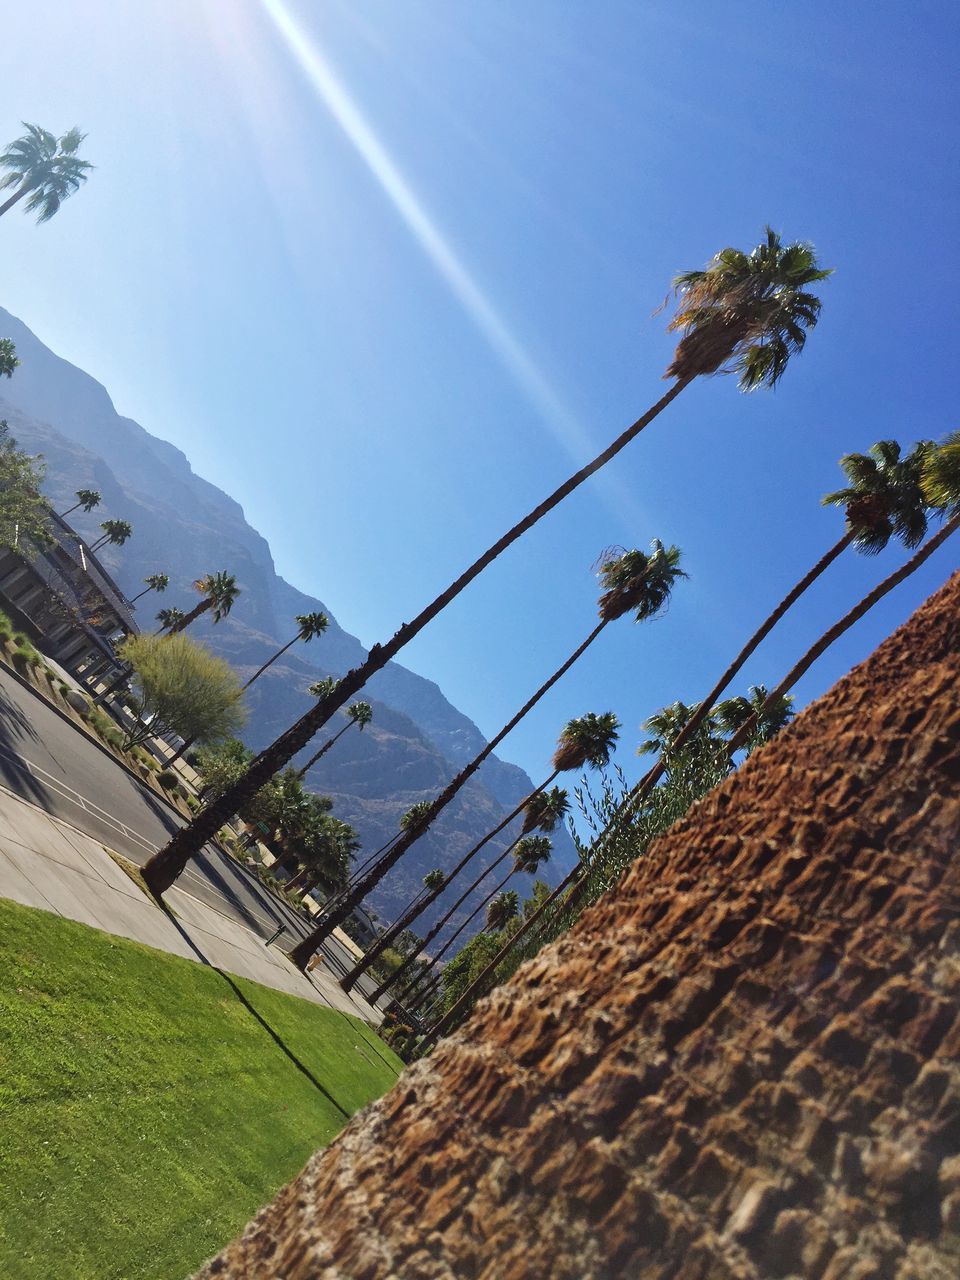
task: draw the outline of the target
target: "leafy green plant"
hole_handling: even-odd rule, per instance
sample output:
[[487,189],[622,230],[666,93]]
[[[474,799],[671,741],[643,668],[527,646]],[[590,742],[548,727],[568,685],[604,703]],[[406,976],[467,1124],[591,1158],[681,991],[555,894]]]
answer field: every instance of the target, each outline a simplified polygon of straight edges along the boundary
[[166,790],[171,791],[178,789],[179,781],[178,775],[172,770],[164,768],[159,770],[157,774],[157,783]]

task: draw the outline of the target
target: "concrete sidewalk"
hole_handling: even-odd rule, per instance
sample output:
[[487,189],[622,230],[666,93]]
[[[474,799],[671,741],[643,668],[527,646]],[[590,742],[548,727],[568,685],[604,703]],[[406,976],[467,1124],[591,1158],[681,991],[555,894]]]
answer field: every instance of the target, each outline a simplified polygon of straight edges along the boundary
[[57,914],[183,957],[359,1017],[377,1025],[383,1016],[360,996],[343,992],[334,977],[319,965],[308,975],[301,974],[276,949],[267,947],[259,937],[177,887],[165,894],[165,901],[177,918],[173,920],[138,888],[100,843],[0,787],[0,897]]

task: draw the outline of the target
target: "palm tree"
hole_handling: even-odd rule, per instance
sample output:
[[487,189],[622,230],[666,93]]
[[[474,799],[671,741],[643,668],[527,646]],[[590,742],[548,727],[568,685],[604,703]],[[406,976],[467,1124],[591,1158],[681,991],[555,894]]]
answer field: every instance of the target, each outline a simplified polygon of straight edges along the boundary
[[[676,546],[665,547],[661,540],[653,540],[650,555],[637,550],[629,551],[618,548],[604,552],[599,561],[598,577],[604,589],[598,601],[599,623],[580,645],[486,746],[482,752],[460,772],[443,794],[447,798],[431,817],[431,822],[489,754],[589,647],[607,625],[632,611],[638,623],[657,617],[669,600],[674,583],[687,575],[679,568],[681,553]],[[360,972],[397,937],[404,927],[399,922],[392,926],[361,962]],[[448,884],[480,846],[510,822],[525,805],[525,800],[512,813],[453,869],[448,879]],[[421,909],[432,904],[441,890],[421,904]],[[409,921],[413,903],[400,919]],[[390,853],[391,867],[398,855],[395,848]]]
[[228,616],[240,591],[234,576],[224,571],[209,573],[193,582],[193,588],[204,596],[200,603],[173,623],[168,629],[168,635],[182,631],[204,613],[212,610],[213,623],[218,623]]
[[772,629],[831,564],[850,546],[866,554],[878,554],[895,535],[909,548],[917,546],[925,535],[931,503],[921,488],[928,463],[937,450],[930,441],[919,441],[904,457],[895,441],[880,441],[865,454],[847,454],[839,461],[849,485],[823,498],[824,504],[844,507],[847,526],[843,535],[806,573],[753,634],[704,699],[695,705],[689,718],[647,774],[631,792],[601,838],[610,834],[657,782],[667,767],[669,754],[679,752],[701,728],[720,697]]
[[[804,655],[734,735],[730,743],[731,752],[749,743],[767,717],[776,714],[777,705],[784,699],[787,693],[829,647],[862,617],[882,598],[919,568],[940,545],[960,527],[960,489],[955,498],[943,504],[942,510],[955,512],[936,534],[932,535],[908,561],[879,584],[825,633]],[[931,488],[938,482],[932,480]]]
[[[765,242],[747,256],[733,249],[724,249],[703,272],[686,273],[675,279],[681,305],[671,327],[683,334],[666,376],[676,379],[668,391],[596,458],[576,472],[502,536],[410,622],[403,624],[385,644],[374,644],[365,661],[342,677],[334,693],[319,702],[256,757],[245,776],[205,808],[148,861],[142,874],[155,893],[163,893],[242,802],[307,744],[318,730],[482,572],[511,545],[636,438],[697,376],[716,373],[726,367],[738,370],[741,390],[777,384],[790,353],[803,345],[798,337],[816,324],[821,304],[809,288],[831,274],[819,268],[812,247],[800,243],[784,246],[769,228]],[[771,364],[762,352],[769,344],[777,345],[778,357]],[[711,360],[705,360],[702,348],[711,340]]]
[[14,372],[22,363],[16,355],[16,348],[13,340],[6,338],[0,338],[0,377],[12,378]]
[[326,741],[323,745],[307,762],[299,771],[298,777],[303,778],[306,774],[332,747],[336,742],[354,723],[361,732],[366,725],[371,722],[373,713],[371,705],[364,701],[358,701],[349,705],[344,709],[349,721],[339,731]]
[[496,930],[501,928],[502,924],[490,925],[489,908],[497,901],[497,896],[513,898],[515,909],[509,919],[517,914],[518,898],[516,891],[510,891],[507,895],[502,892],[509,881],[515,874],[521,873],[534,875],[543,863],[550,859],[552,848],[550,840],[543,836],[527,836],[517,842],[514,852],[514,862],[503,879],[491,889],[452,935],[445,946],[446,951],[484,908],[488,908],[486,928]]
[[91,163],[78,158],[77,153],[86,135],[74,127],[59,138],[37,125],[23,122],[27,132],[10,144],[0,156],[0,167],[9,170],[0,181],[0,190],[16,188],[15,193],[0,206],[0,217],[22,199],[30,195],[24,210],[37,213],[37,222],[42,223],[53,217],[65,200],[79,189],[93,167]]
[[930,507],[942,514],[954,516],[960,508],[960,430],[948,435],[927,457],[921,479],[921,487],[926,501]]
[[119,519],[109,519],[101,523],[100,528],[104,531],[101,537],[89,548],[91,553],[95,553],[106,544],[121,546],[132,536],[133,530],[129,522]]
[[65,518],[81,507],[84,512],[89,512],[96,508],[101,502],[101,495],[99,491],[87,489],[81,489],[76,491],[75,495],[78,500],[75,504],[59,515],[61,519]]
[[485,929],[492,932],[497,932],[518,915],[519,909],[519,899],[516,890],[511,890],[498,895],[488,906],[485,921]]
[[[607,625],[632,611],[638,623],[658,616],[668,602],[676,581],[687,576],[680,568],[681,553],[676,546],[665,547],[660,540],[654,539],[649,554],[637,550],[609,549],[599,559],[598,577],[604,589],[598,601],[599,623],[580,645],[487,745],[477,758],[462,770],[443,794],[451,800],[468,778],[489,754],[589,647]],[[397,921],[359,963],[358,974],[402,932],[402,927]],[[450,874],[448,883],[482,845],[516,817],[526,802],[522,801],[516,810],[461,860]],[[421,904],[420,910],[431,905],[441,890]],[[400,918],[409,922],[412,903]]]
[[164,592],[169,584],[169,575],[162,573],[157,573],[146,576],[143,580],[147,585],[144,589],[131,599],[130,603],[133,604],[147,594],[152,591],[160,594]]
[[[556,822],[566,811],[566,793],[555,798],[556,809],[546,810],[537,798],[550,788],[561,772],[583,769],[587,765],[601,769],[607,764],[618,739],[620,724],[613,712],[599,714],[591,713],[570,721],[561,732],[553,759],[553,770],[549,777],[531,793],[504,819],[463,856],[447,877],[448,885],[484,845],[531,805],[533,812],[542,813],[548,830],[552,830]],[[392,982],[398,979],[420,951],[425,950],[466,898],[478,887],[480,881],[506,857],[515,845],[516,840],[507,847],[430,930],[417,950],[378,989],[375,998]],[[398,924],[394,924],[365,954],[340,982],[347,991],[375,956],[387,945]],[[523,831],[529,831],[535,824],[527,811]],[[409,910],[401,919],[408,924]],[[428,900],[420,909],[430,904]]]
[[329,619],[325,613],[320,611],[302,615],[297,615],[295,620],[298,624],[298,629],[296,634],[270,657],[243,685],[244,691],[255,681],[279,658],[298,641],[308,642],[323,633],[329,625]]
[[746,724],[751,726],[749,734],[743,744],[750,753],[768,741],[783,729],[794,716],[793,698],[785,695],[773,699],[763,684],[750,687],[746,696],[739,695],[718,703],[715,709],[715,721],[722,732],[735,737]]
[[166,631],[171,632],[186,616],[184,611],[174,606],[166,608],[161,608],[155,616],[160,625],[160,631]]

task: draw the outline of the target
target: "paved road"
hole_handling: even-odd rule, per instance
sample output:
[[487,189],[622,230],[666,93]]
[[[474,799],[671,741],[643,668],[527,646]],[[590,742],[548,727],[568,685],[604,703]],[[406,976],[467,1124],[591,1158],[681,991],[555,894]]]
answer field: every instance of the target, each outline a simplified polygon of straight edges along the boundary
[[[140,865],[184,823],[148,786],[142,785],[70,723],[61,718],[42,698],[25,688],[0,665],[0,780],[8,789],[99,840]],[[282,925],[281,946],[306,934],[309,925],[297,912],[268,893],[253,876],[210,845],[178,881],[178,886],[267,939]],[[333,973],[342,974],[353,963],[347,951],[335,938],[324,945],[324,959]],[[365,996],[374,989],[375,983],[363,977],[358,985]]]

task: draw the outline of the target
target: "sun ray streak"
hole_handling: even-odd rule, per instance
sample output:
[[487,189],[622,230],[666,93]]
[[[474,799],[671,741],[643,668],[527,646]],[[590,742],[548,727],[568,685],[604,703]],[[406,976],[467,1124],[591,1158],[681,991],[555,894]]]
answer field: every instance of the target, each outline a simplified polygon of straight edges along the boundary
[[[321,50],[309,39],[281,0],[261,0],[262,7],[329,111],[418,244],[561,445],[580,463],[592,450],[592,442],[576,416],[562,400],[465,267],[387,151]],[[603,488],[621,490],[612,496],[621,519],[635,526],[640,514],[635,498],[605,477]]]

